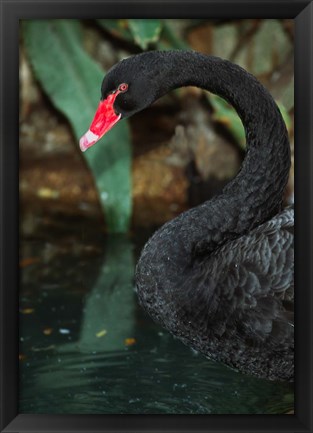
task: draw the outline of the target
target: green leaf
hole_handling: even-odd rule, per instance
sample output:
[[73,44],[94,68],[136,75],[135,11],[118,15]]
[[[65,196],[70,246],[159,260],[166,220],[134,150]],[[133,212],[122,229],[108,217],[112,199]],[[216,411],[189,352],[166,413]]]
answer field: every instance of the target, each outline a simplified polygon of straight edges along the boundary
[[209,94],[209,100],[212,105],[214,110],[213,117],[214,120],[223,124],[231,133],[237,142],[241,146],[239,147],[245,148],[246,141],[244,128],[242,124],[241,120],[238,115],[234,108],[223,99],[216,95]]
[[291,119],[287,110],[283,104],[284,103],[278,102],[277,103],[278,107],[281,113],[287,128],[288,132],[290,131],[292,124]]
[[[237,113],[235,109],[223,99],[216,95],[208,93],[208,97],[210,102],[213,107],[214,111],[213,116],[213,120],[222,123],[230,132],[234,138],[241,148],[245,149],[246,145],[246,140],[244,128],[240,118]],[[288,132],[291,127],[291,120],[289,115],[283,104],[279,102],[276,102],[279,108],[286,125]]]
[[212,26],[213,40],[212,54],[227,59],[231,58],[231,54],[236,46],[237,40],[238,39],[237,32],[237,26],[233,24],[226,24],[219,26]]
[[[67,116],[72,126],[78,142],[79,138],[89,127],[100,99],[100,88],[104,73],[96,62],[92,60],[82,48],[81,33],[81,24],[75,20],[44,20],[34,21],[23,21],[26,50],[36,75],[42,86],[56,107]],[[131,160],[130,137],[127,123],[122,122],[117,125],[96,145],[83,154],[93,174],[98,191],[101,204],[106,216],[107,225],[110,232],[124,232],[128,230],[131,213],[131,190],[130,167]]]
[[175,24],[176,20],[172,20],[166,19],[168,20],[163,20],[163,25],[161,39],[158,43],[158,48],[161,49],[190,49],[190,47],[182,38],[177,32],[177,30],[174,24]]
[[254,47],[253,52],[253,62],[251,66],[251,73],[257,76],[268,73],[274,69],[278,64],[282,64],[286,59],[289,53],[293,48],[291,43],[286,33],[283,28],[280,20],[271,19],[263,21],[259,31],[255,34],[253,43]]
[[153,43],[158,41],[160,34],[162,26],[160,20],[150,19],[129,19],[128,22],[130,30],[133,36],[134,40],[141,48],[145,50],[149,43]]
[[123,350],[125,347],[125,339],[135,335],[134,331],[136,319],[135,313],[136,305],[135,294],[133,288],[134,265],[133,254],[133,246],[129,239],[123,235],[111,235],[106,238],[105,258],[97,273],[97,279],[85,299],[84,312],[81,324],[79,340],[74,343],[68,343],[57,348],[59,352],[70,352],[74,350],[82,352],[88,352],[97,351],[108,352],[116,350]]
[[292,77],[287,85],[284,90],[279,99],[287,111],[291,110],[294,106],[294,78]]
[[98,19],[97,21],[101,27],[110,33],[114,36],[119,38],[124,39],[131,41],[133,40],[133,36],[128,27],[128,20],[124,19]]
[[243,20],[239,23],[227,24],[213,27],[213,45],[212,54],[228,59],[248,70],[253,74],[257,76],[261,76],[270,73],[280,65],[282,66],[293,49],[292,44],[288,37],[286,32],[283,27],[281,20],[270,19],[262,21],[250,20]]

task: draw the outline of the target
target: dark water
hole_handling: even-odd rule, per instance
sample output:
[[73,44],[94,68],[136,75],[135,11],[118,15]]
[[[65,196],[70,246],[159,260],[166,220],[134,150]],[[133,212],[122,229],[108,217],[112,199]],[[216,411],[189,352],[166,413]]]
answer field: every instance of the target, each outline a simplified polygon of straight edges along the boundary
[[134,263],[139,250],[131,241],[121,237],[112,237],[105,240],[91,241],[72,238],[60,241],[26,241],[21,244],[20,339],[20,413],[119,414],[268,414],[285,413],[293,408],[293,389],[290,384],[275,383],[246,376],[213,362],[192,351],[152,322],[137,304],[133,281]]

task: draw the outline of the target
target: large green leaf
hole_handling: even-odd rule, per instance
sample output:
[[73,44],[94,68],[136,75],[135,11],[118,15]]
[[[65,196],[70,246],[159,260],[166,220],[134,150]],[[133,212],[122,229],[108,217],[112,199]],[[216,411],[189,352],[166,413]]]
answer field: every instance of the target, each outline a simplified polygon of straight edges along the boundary
[[162,26],[160,20],[152,19],[129,19],[128,22],[130,31],[133,35],[134,40],[141,48],[145,50],[149,43],[153,43],[158,41],[160,34]]
[[[100,88],[104,73],[96,62],[92,60],[82,48],[80,22],[73,20],[34,20],[23,22],[26,49],[30,60],[33,66],[36,76],[56,107],[66,115],[70,121],[77,139],[88,129],[100,99]],[[131,155],[129,130],[126,122],[121,122],[108,133],[101,141],[83,154],[93,174],[99,194],[101,204],[105,212],[109,232],[124,232],[128,229],[131,213],[131,190],[130,169]]]

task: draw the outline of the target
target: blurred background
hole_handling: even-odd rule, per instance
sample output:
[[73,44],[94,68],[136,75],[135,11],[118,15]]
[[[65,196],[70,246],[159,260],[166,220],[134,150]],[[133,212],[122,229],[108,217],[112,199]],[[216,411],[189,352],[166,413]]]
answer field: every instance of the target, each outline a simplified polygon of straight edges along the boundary
[[[97,20],[85,22],[65,21],[28,22],[22,27],[20,57],[20,183],[22,213],[22,232],[26,234],[42,223],[60,224],[60,217],[82,218],[86,223],[96,221],[100,230],[127,231],[129,227],[149,227],[159,225],[186,209],[211,197],[236,174],[244,156],[245,140],[243,129],[237,114],[221,99],[195,88],[180,89],[164,97],[147,110],[143,111],[113,130],[96,146],[82,155],[77,144],[79,137],[88,129],[100,97],[100,87],[105,71],[121,59],[148,49],[190,49],[223,57],[241,65],[260,79],[278,102],[288,127],[293,146],[293,20],[243,20],[232,22],[197,20]],[[293,189],[293,176],[291,176],[286,199],[291,197]],[[113,167],[118,158],[119,167]],[[107,216],[106,225],[103,214]]]
[[[277,102],[288,128],[293,159],[294,82],[293,77],[294,24],[292,20],[155,20],[114,19],[85,21],[67,20],[22,21],[20,30],[20,244],[21,289],[20,294],[20,338],[21,386],[20,413],[286,413],[293,410],[293,390],[291,385],[264,381],[241,375],[196,355],[157,326],[138,308],[133,289],[134,264],[143,245],[156,228],[183,211],[212,197],[237,173],[245,154],[245,138],[241,121],[233,109],[219,97],[193,87],[176,90],[157,101],[151,107],[114,127],[99,143],[83,154],[78,147],[79,138],[89,127],[99,101],[101,83],[106,71],[121,59],[146,50],[191,49],[231,60],[254,74],[266,86]],[[284,202],[293,202],[293,163]]]

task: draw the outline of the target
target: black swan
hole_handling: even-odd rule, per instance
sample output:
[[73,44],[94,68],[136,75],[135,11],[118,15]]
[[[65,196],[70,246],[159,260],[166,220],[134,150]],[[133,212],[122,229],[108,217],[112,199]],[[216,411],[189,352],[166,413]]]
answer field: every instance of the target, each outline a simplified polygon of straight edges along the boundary
[[292,207],[282,210],[282,200],[290,169],[290,149],[286,127],[276,104],[268,92],[255,78],[240,67],[228,61],[191,51],[152,51],[133,56],[118,63],[108,72],[102,83],[100,104],[89,130],[80,140],[80,148],[84,151],[102,137],[115,123],[140,111],[171,90],[183,86],[196,86],[219,95],[235,107],[244,125],[247,143],[247,153],[239,173],[220,193],[212,199],[180,215],[160,228],[145,245],[136,268],[136,285],[140,303],[153,319],[189,346],[207,356],[242,372],[273,380],[293,381],[294,372],[293,269],[293,238],[294,212]]

